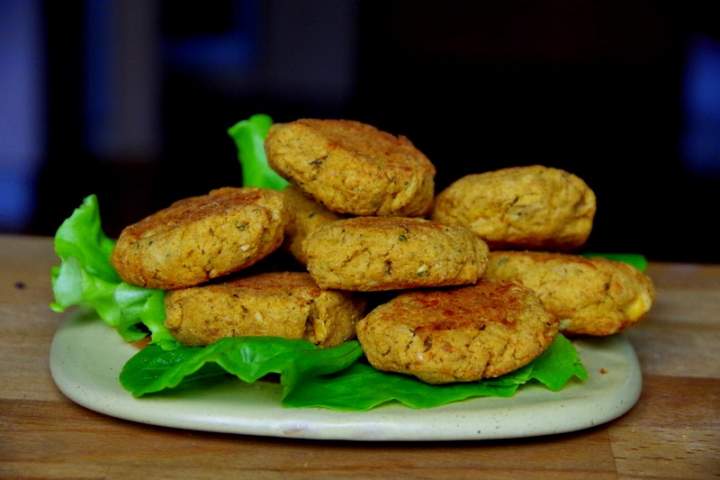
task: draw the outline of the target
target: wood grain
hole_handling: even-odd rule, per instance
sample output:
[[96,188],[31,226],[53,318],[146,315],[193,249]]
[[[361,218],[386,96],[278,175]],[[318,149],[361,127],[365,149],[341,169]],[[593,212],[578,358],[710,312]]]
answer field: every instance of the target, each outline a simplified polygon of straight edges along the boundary
[[609,424],[580,432],[521,440],[468,442],[396,443],[370,443],[288,440],[184,431],[137,424],[100,415],[71,403],[58,392],[48,375],[48,347],[61,318],[49,311],[49,267],[55,262],[50,241],[42,238],[0,236],[0,451],[0,478],[87,479],[144,477],[149,478],[251,478],[255,479],[380,478],[538,478],[575,479],[653,478],[664,479],[720,478],[720,266],[653,264],[649,270],[658,288],[658,302],[650,317],[629,333],[644,369],[644,390],[639,404],[625,416]]

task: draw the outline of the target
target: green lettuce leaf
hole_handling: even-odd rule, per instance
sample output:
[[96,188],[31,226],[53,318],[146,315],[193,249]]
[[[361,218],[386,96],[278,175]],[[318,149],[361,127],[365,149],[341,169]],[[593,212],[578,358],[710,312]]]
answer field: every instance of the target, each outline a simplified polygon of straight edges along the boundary
[[[363,354],[357,341],[346,342],[336,347],[322,349],[305,340],[293,340],[276,337],[226,337],[206,347],[180,347],[169,351],[155,346],[147,347],[136,354],[125,364],[120,375],[120,381],[124,388],[137,397],[176,387],[187,378],[199,384],[199,377],[191,377],[213,362],[227,372],[236,376],[244,382],[252,383],[270,373],[280,374],[284,396],[304,382],[315,376],[330,374],[347,368]],[[203,377],[209,384],[218,379],[215,369]]]
[[475,382],[440,385],[430,385],[408,376],[381,372],[364,363],[357,363],[347,370],[333,376],[315,377],[301,384],[284,398],[284,405],[292,407],[321,407],[344,410],[367,410],[392,401],[397,401],[410,408],[430,408],[474,397],[510,397],[524,384],[535,380],[554,392],[561,389],[574,377],[584,381],[588,375],[572,343],[563,336],[559,334],[548,350],[528,365],[502,377]]
[[165,348],[173,348],[178,344],[165,326],[164,291],[143,288],[127,284],[121,280],[109,260],[115,243],[102,232],[98,201],[95,195],[90,195],[59,228],[54,239],[55,251],[62,263],[52,269],[51,276],[54,301],[50,306],[54,311],[61,312],[72,306],[80,306],[95,310],[103,321],[117,330],[124,340],[131,342],[145,338],[149,329],[153,342]]
[[646,271],[648,264],[646,257],[640,254],[622,253],[606,253],[589,252],[581,254],[587,258],[604,258],[628,264],[634,267],[641,272]]
[[288,185],[288,181],[281,177],[269,166],[264,149],[264,141],[272,124],[272,120],[268,115],[256,114],[245,120],[238,122],[229,129],[228,133],[235,142],[238,152],[238,158],[242,166],[243,185],[247,187],[256,187],[281,190]]
[[560,334],[548,350],[529,365],[502,377],[478,382],[443,385],[430,385],[408,376],[381,372],[358,360],[362,353],[358,343],[352,340],[334,348],[320,349],[305,340],[289,340],[273,337],[247,337],[225,338],[207,347],[182,347],[169,351],[151,346],[139,352],[126,363],[120,375],[120,381],[124,388],[137,397],[174,388],[189,382],[195,385],[210,384],[222,377],[220,369],[206,369],[213,364],[247,382],[254,382],[269,373],[280,373],[283,390],[283,405],[290,407],[319,407],[340,410],[367,410],[395,400],[411,408],[429,408],[473,397],[491,396],[506,397],[514,395],[520,386],[534,380],[552,390],[560,390],[574,377],[585,381],[587,374],[573,345]]

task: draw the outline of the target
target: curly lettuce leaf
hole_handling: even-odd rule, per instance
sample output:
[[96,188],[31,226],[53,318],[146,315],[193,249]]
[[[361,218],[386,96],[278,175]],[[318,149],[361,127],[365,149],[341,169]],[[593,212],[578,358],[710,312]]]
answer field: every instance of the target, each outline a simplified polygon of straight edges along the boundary
[[604,258],[628,264],[634,267],[641,272],[643,272],[647,269],[648,263],[646,257],[640,254],[622,253],[608,253],[586,252],[581,255],[587,258]]
[[346,342],[336,347],[322,349],[305,340],[293,340],[276,337],[226,337],[206,347],[181,347],[168,351],[152,345],[140,351],[125,364],[120,375],[120,382],[124,388],[137,397],[177,387],[187,378],[199,385],[204,380],[210,383],[218,379],[217,369],[200,378],[194,375],[202,371],[207,372],[206,367],[215,364],[244,382],[251,383],[271,373],[280,374],[283,397],[314,376],[330,374],[344,369],[353,364],[363,353],[357,341]]
[[145,338],[149,329],[153,342],[167,348],[173,348],[177,343],[165,326],[164,291],[147,289],[127,284],[121,280],[110,261],[110,257],[115,244],[102,230],[98,201],[95,195],[90,195],[57,230],[54,243],[56,253],[62,263],[52,269],[51,276],[54,301],[50,306],[54,311],[61,312],[72,306],[80,306],[95,310],[103,321],[117,330],[124,340],[130,342]]
[[531,381],[538,382],[553,391],[561,389],[574,377],[585,381],[587,374],[573,345],[560,334],[547,351],[530,364],[503,377],[478,382],[443,385],[430,385],[408,376],[381,372],[359,360],[362,354],[358,341],[351,341],[334,348],[320,349],[303,340],[289,340],[273,337],[249,337],[225,338],[207,347],[183,347],[170,351],[151,346],[138,353],[127,362],[120,375],[120,383],[136,397],[182,386],[188,381],[196,385],[210,384],[222,377],[220,369],[206,370],[213,364],[249,383],[256,381],[269,373],[280,373],[283,390],[283,405],[290,407],[318,407],[339,410],[367,410],[395,400],[411,408],[429,408],[470,398],[488,396],[509,397],[515,394],[519,387]]
[[73,212],[71,216],[62,223],[55,235],[54,244],[56,254],[61,258],[76,258],[86,272],[94,276],[109,282],[117,282],[121,280],[109,259],[116,243],[106,236],[102,229],[97,198],[94,194],[84,198],[83,204]]
[[240,121],[228,129],[228,133],[235,142],[238,152],[238,158],[242,166],[243,185],[247,187],[256,187],[281,190],[288,185],[288,181],[275,172],[268,163],[264,147],[264,141],[272,124],[271,116],[260,114],[256,114],[245,120]]

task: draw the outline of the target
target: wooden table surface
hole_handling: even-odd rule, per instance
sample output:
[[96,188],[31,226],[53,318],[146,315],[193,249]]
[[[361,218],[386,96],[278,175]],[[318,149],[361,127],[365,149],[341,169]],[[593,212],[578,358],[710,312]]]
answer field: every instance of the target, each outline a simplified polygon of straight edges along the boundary
[[133,478],[137,475],[156,478],[266,478],[545,478],[566,479],[591,478],[720,478],[720,266],[652,263],[649,273],[657,285],[658,300],[649,318],[628,333],[644,368],[644,388],[640,401],[627,415],[608,424],[574,433],[519,440],[417,443],[370,443],[290,440],[186,431],[138,424],[104,416],[71,403],[57,390],[50,376],[48,364],[49,345],[62,316],[50,312],[49,266],[56,263],[49,238],[0,236],[0,478]]

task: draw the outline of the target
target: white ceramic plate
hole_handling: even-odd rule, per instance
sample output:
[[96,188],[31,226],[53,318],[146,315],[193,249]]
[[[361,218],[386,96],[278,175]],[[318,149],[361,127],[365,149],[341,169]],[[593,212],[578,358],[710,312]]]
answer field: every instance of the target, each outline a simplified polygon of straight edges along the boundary
[[120,387],[118,376],[123,364],[138,350],[124,342],[115,332],[96,318],[82,317],[76,314],[67,318],[54,337],[50,357],[50,368],[55,383],[66,396],[84,407],[119,418],[156,425],[198,430],[281,437],[373,441],[399,440],[408,441],[516,438],[574,431],[607,422],[622,415],[635,404],[640,394],[642,381],[637,357],[629,341],[622,335],[604,339],[574,341],[591,376],[585,383],[574,382],[561,391],[553,393],[537,385],[526,385],[513,398],[479,398],[431,409],[415,410],[396,404],[389,404],[367,412],[341,412],[312,408],[298,409],[281,407],[279,384],[260,382],[250,385],[232,379],[209,389],[182,391],[136,399]]

